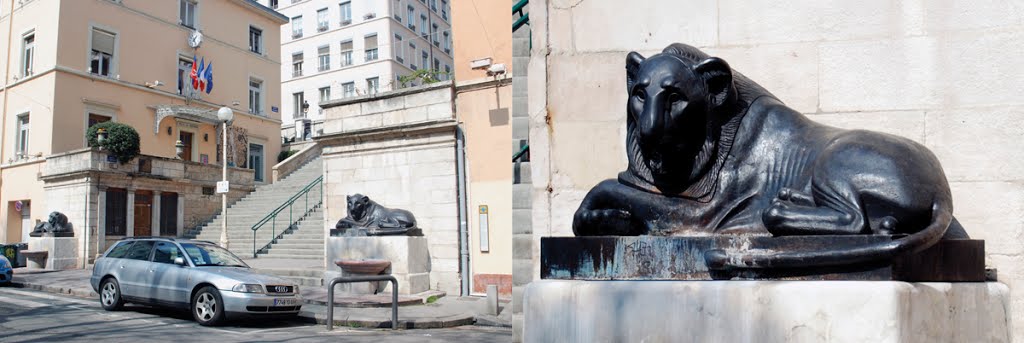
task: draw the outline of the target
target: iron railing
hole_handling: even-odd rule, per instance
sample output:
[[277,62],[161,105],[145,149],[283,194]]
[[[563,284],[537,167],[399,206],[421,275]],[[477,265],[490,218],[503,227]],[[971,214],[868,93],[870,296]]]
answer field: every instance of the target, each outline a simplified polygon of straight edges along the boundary
[[[520,151],[514,154],[512,160],[512,162],[516,162],[521,160],[524,161],[528,160],[529,146],[530,145],[526,144],[521,147]],[[526,158],[523,157],[528,157]]]
[[[323,202],[323,176],[319,176],[301,190],[291,197],[269,214],[252,226],[253,238],[253,258],[256,258],[258,253],[265,251],[288,231],[309,215],[313,211],[320,207]],[[270,221],[271,224],[272,235],[270,241],[266,244],[258,249],[256,241],[257,237],[257,231]],[[277,216],[287,209],[288,213],[288,226],[279,233],[276,230]],[[299,199],[304,199],[304,207],[298,219],[295,219],[294,206]],[[319,193],[312,207],[310,207],[309,194],[312,189],[318,189]]]
[[513,32],[517,30],[522,26],[529,23],[529,13],[523,11],[526,5],[528,5],[529,0],[520,0],[515,4],[513,6],[512,13],[514,14],[518,13],[520,16],[513,24]]

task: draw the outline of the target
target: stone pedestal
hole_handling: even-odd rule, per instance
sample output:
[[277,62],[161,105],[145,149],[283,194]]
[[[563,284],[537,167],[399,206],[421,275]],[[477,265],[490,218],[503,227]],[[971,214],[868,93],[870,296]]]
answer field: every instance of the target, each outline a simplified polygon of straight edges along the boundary
[[545,280],[532,282],[525,291],[523,342],[1010,342],[1009,289],[1004,284],[992,282],[972,283],[913,283],[894,281],[578,281]]
[[[324,275],[325,283],[336,277],[343,276],[342,269],[333,263],[340,259],[356,260],[363,259],[379,259],[391,261],[391,267],[383,273],[393,275],[398,281],[400,294],[414,294],[428,290],[430,285],[429,275],[430,269],[430,258],[428,250],[428,240],[424,237],[398,236],[371,236],[367,237],[327,237],[327,254],[326,269]],[[354,283],[337,285],[337,292],[361,294],[372,293],[373,289],[369,283]],[[379,292],[391,293],[390,283],[381,282]]]
[[28,244],[29,251],[47,251],[45,266],[39,266],[47,269],[58,270],[78,268],[78,240],[74,237],[28,237]]

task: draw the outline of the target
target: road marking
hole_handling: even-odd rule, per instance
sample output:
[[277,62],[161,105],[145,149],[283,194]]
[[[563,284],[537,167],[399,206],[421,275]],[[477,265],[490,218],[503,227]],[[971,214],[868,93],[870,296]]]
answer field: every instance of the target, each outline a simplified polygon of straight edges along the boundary
[[0,293],[5,293],[14,294],[46,299],[63,301],[68,302],[86,305],[97,305],[97,301],[89,301],[59,296],[55,296],[50,294],[31,292],[18,290],[8,289],[0,289]]
[[15,298],[5,297],[0,296],[0,302],[2,302],[17,305],[24,307],[31,308],[35,308],[46,307],[51,306],[48,304]]

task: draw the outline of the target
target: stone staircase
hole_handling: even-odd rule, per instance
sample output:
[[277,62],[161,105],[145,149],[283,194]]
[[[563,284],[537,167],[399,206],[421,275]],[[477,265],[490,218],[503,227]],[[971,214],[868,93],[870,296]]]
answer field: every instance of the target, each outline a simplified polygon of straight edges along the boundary
[[[529,153],[524,158],[513,162],[513,295],[512,308],[513,342],[520,342],[522,338],[523,308],[522,296],[527,284],[533,280],[533,258],[532,203],[532,178]],[[513,153],[517,153],[525,146],[529,144],[529,125],[527,73],[531,53],[530,39],[531,29],[529,23],[513,32],[513,107],[512,111],[513,139],[512,145]],[[513,21],[522,15],[514,12]]]
[[[291,221],[297,223],[289,230],[289,212],[287,208],[278,214],[277,218],[264,224],[256,233],[256,249],[260,249],[259,258],[324,260],[323,210],[321,204],[321,187],[313,187],[308,195],[309,213],[303,216],[303,212],[306,208],[306,197],[301,197],[293,203]],[[318,156],[284,178],[272,184],[260,186],[254,191],[229,206],[227,212],[229,250],[243,259],[253,258],[253,233],[251,227],[323,174],[321,161]],[[186,233],[184,237],[219,243],[223,214],[219,214],[198,229]],[[263,249],[268,244],[270,249]],[[276,243],[271,243],[276,237]]]

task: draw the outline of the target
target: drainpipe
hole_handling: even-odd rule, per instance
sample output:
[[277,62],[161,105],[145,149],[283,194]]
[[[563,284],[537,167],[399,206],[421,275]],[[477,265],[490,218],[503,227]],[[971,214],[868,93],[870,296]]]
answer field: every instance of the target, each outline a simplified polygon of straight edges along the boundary
[[458,192],[459,239],[460,255],[461,296],[467,296],[470,294],[470,279],[468,227],[465,161],[465,139],[461,127],[456,126],[456,145]]
[[88,252],[90,233],[90,229],[89,225],[90,221],[89,215],[90,211],[91,182],[90,177],[86,177],[85,209],[85,212],[83,216],[84,220],[83,230],[84,232],[84,241],[82,245],[82,269],[86,269],[88,264]]

